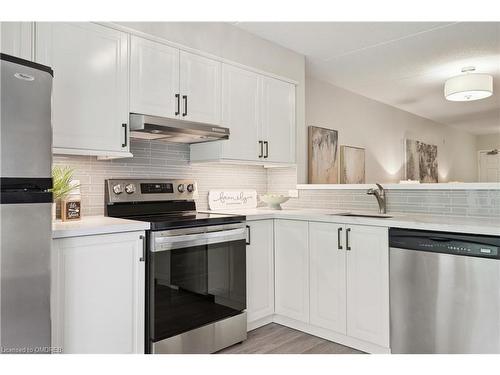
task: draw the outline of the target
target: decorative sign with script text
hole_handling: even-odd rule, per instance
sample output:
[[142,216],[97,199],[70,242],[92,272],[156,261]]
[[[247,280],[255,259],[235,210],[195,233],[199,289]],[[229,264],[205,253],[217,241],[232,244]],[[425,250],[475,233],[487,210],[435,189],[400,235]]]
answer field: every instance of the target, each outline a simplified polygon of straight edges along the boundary
[[247,208],[253,208],[257,207],[257,192],[254,190],[246,190],[210,190],[208,197],[209,206],[211,210]]

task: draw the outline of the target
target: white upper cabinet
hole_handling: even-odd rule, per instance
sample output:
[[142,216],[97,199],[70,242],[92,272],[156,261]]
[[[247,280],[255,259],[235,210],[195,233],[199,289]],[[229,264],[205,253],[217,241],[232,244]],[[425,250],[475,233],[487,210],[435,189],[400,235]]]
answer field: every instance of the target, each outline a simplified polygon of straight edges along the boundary
[[296,320],[309,323],[309,260],[308,237],[308,222],[304,221],[284,220],[275,220],[275,310],[276,314],[282,315]]
[[36,23],[36,61],[52,67],[54,71],[52,112],[53,128],[53,147],[55,153],[114,156],[129,156],[128,125],[128,35],[114,29],[91,23]]
[[309,231],[310,269],[310,323],[317,326],[335,331],[339,333],[346,334],[346,254],[345,247],[343,243],[344,231],[344,226],[340,224],[331,223],[309,222]]
[[181,105],[181,118],[192,121],[214,124],[220,124],[221,112],[221,62],[184,51],[180,51],[180,83]]
[[[274,250],[273,241],[274,237],[273,224],[273,220],[248,221],[248,240],[246,249],[247,257],[247,319],[250,324],[260,319],[272,316],[274,312]],[[257,328],[252,326],[251,329]]]
[[61,22],[47,23],[14,22],[1,24],[2,51],[50,66],[54,70],[52,115],[53,125],[53,153],[118,157],[131,156],[129,142],[129,112],[225,126],[230,129],[229,140],[191,145],[191,161],[233,161],[282,165],[295,163],[295,84],[278,79],[208,57],[159,42],[120,31],[110,26],[93,23]]
[[32,41],[33,26],[33,22],[0,22],[0,32],[1,36],[0,40],[1,52],[14,56],[28,60],[32,60],[32,53],[33,39]]
[[262,123],[262,139],[264,142],[264,154],[263,158],[267,161],[282,163],[291,163],[295,162],[295,86],[289,83],[268,77],[263,77]]
[[346,231],[347,237],[346,242],[347,264],[347,335],[385,347],[389,347],[389,265],[388,232],[387,228],[356,225],[348,225]]
[[191,53],[186,52],[170,46],[131,35],[131,77],[130,112],[200,122],[218,125],[221,120],[221,62]]
[[158,116],[174,118],[179,117],[180,111],[179,107],[180,103],[179,90],[179,49],[175,48],[159,43],[135,36],[131,36],[130,97],[130,112]]
[[295,163],[295,85],[287,82],[269,77],[227,64],[222,64],[222,125],[230,129],[230,135],[228,141],[191,145],[191,161],[229,160],[255,162],[272,164]]
[[259,140],[260,131],[259,124],[260,97],[261,79],[258,74],[223,63],[222,86],[222,125],[230,129],[230,140],[222,143],[223,151],[223,155],[228,158],[239,160],[259,160],[258,156],[260,147]]

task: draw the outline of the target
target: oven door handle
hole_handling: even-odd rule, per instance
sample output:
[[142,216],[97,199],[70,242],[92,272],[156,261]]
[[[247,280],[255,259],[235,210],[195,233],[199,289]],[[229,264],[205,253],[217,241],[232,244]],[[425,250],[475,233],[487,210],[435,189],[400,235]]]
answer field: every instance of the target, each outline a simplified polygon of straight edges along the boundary
[[201,246],[211,244],[242,240],[246,240],[246,227],[241,228],[209,232],[180,235],[156,237],[154,245],[153,252],[165,251],[196,246]]

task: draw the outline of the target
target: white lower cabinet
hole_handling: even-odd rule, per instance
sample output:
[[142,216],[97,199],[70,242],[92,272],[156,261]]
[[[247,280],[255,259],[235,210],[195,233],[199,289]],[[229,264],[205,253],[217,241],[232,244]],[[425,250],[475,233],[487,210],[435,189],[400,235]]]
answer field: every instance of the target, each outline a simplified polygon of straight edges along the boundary
[[262,321],[270,317],[274,314],[274,253],[273,255],[274,230],[273,219],[268,220],[261,220],[248,222],[248,234],[246,266],[247,274],[247,319],[249,329],[253,329],[270,321]]
[[299,321],[309,323],[309,262],[308,239],[308,222],[304,221],[286,220],[275,220],[275,313]]
[[385,347],[389,347],[389,265],[388,232],[387,228],[358,225],[347,225],[348,244],[351,250],[346,250],[347,258],[346,266],[347,272],[347,335]]
[[389,269],[388,228],[382,227],[323,222],[313,222],[276,219],[275,227],[275,321],[306,332],[366,351],[389,353]]
[[311,324],[343,334],[347,336],[384,347],[389,347],[389,273],[388,228],[359,225],[348,225],[333,223],[309,222],[311,291]]
[[310,271],[310,323],[317,326],[332,330],[346,335],[346,255],[345,248],[342,242],[344,227],[342,224],[338,224],[314,222],[309,222],[309,231]]
[[52,325],[52,347],[61,348],[63,353],[144,353],[145,268],[143,258],[143,232],[128,232],[124,233],[65,238],[53,240],[52,259],[51,303]]

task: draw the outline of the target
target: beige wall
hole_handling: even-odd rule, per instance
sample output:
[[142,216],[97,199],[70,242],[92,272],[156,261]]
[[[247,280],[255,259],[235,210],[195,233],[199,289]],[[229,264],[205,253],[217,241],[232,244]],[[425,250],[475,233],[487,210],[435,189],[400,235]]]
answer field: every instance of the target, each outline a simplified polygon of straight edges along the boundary
[[[423,118],[315,79],[307,77],[306,82],[306,126],[302,129],[299,147],[307,154],[307,126],[311,125],[335,129],[339,131],[339,144],[366,148],[366,183],[379,182],[397,182],[404,177],[403,163],[405,138],[415,139],[438,145],[439,178],[441,182],[452,181],[473,182],[476,178],[476,136]],[[298,165],[298,172],[299,183],[305,183],[307,178],[307,155]]]
[[478,151],[483,150],[500,149],[500,133],[495,134],[479,135],[478,135],[476,139],[476,143],[477,149]]

